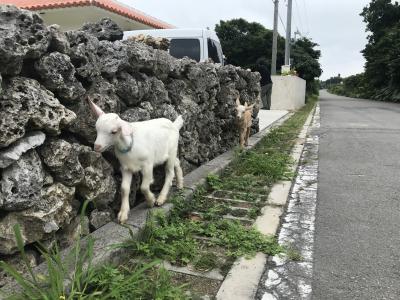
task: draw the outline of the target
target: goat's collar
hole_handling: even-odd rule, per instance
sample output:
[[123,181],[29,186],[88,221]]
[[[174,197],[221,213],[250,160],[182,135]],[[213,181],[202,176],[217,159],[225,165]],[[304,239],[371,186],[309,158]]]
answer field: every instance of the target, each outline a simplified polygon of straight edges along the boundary
[[117,146],[116,145],[116,150],[121,153],[123,154],[127,153],[132,149],[133,145],[133,134],[131,134],[130,137],[130,141],[129,145],[125,148],[120,148]]

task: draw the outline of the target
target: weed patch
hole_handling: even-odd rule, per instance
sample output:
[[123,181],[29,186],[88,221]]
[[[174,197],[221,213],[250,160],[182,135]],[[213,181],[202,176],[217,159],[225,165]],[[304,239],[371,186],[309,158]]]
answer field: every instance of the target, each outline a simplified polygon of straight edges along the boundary
[[304,259],[301,254],[300,252],[299,252],[291,246],[286,246],[285,249],[285,254],[287,258],[293,261],[302,261]]
[[[255,229],[244,226],[239,221],[223,219],[228,214],[235,217],[243,217],[254,219],[261,213],[261,209],[265,202],[271,186],[277,181],[290,179],[294,175],[291,169],[291,150],[301,128],[314,105],[314,101],[309,101],[305,107],[296,113],[281,126],[272,130],[253,150],[245,151],[236,149],[234,158],[230,166],[220,175],[210,173],[207,177],[207,185],[197,190],[191,201],[184,201],[182,197],[177,194],[172,200],[174,206],[169,217],[162,215],[154,215],[150,217],[147,227],[140,241],[133,242],[130,246],[136,255],[148,258],[166,260],[174,264],[182,266],[190,264],[199,270],[206,270],[217,267],[221,269],[228,269],[227,264],[239,257],[250,257],[259,251],[272,256],[286,251],[293,259],[297,258],[294,252],[279,245],[274,237],[265,236]],[[215,246],[223,249],[224,254],[227,258],[222,265],[213,253],[206,253],[202,252],[205,243],[209,246]],[[245,201],[249,203],[245,209],[234,207],[227,201],[218,198]],[[218,197],[211,200],[207,195]],[[198,239],[199,235],[206,239]]]
[[98,270],[89,287],[93,289],[92,294],[97,294],[98,299],[111,299],[115,300],[143,299],[163,299],[167,300],[184,299],[190,299],[184,292],[184,286],[175,286],[171,284],[171,276],[167,270],[159,266],[158,260],[153,262],[145,264],[143,263],[136,263],[127,267],[120,266],[119,268],[111,267],[104,267]]
[[[266,237],[253,228],[246,227],[236,221],[226,220],[220,217],[217,219],[201,221],[194,221],[189,218],[173,217],[169,218],[164,215],[158,214],[150,217],[147,223],[148,224],[140,241],[133,241],[127,246],[133,249],[135,255],[141,257],[166,260],[176,265],[184,266],[191,262],[202,268],[205,260],[204,256],[201,252],[201,243],[195,236],[203,236],[209,238],[206,242],[208,246],[222,246],[225,250],[225,254],[230,257],[235,258],[242,256],[251,257],[257,252],[263,252],[270,255],[274,255],[282,252],[283,248],[279,246],[274,237]],[[174,207],[180,207],[181,212],[187,211],[182,203]],[[183,200],[174,199],[177,201],[188,203]],[[177,216],[181,213],[175,212]]]
[[78,235],[73,250],[68,257],[62,257],[58,247],[49,252],[42,251],[42,256],[45,260],[47,267],[47,274],[36,274],[31,267],[24,250],[21,233],[18,225],[13,228],[20,253],[30,273],[25,276],[19,273],[11,266],[0,261],[0,268],[5,270],[20,285],[21,290],[10,296],[3,298],[10,300],[73,300],[98,299],[102,300],[139,299],[163,299],[167,300],[184,299],[189,299],[184,290],[184,286],[173,286],[169,272],[160,266],[160,261],[155,261],[148,263],[137,263],[128,267],[105,266],[98,268],[93,267],[93,240],[88,239],[83,246]]
[[[1,261],[0,265],[22,286],[22,293],[9,299],[167,299],[192,299],[185,291],[187,287],[175,283],[178,275],[172,278],[170,273],[160,266],[160,262],[164,260],[178,266],[191,266],[202,273],[218,267],[224,275],[228,272],[235,259],[239,257],[253,257],[258,251],[272,256],[284,253],[291,260],[302,260],[301,255],[290,247],[280,246],[274,237],[263,235],[254,228],[245,226],[238,221],[223,219],[226,214],[254,219],[259,215],[268,195],[271,186],[278,181],[292,178],[294,174],[291,170],[292,163],[290,153],[300,130],[315,103],[315,99],[309,99],[307,105],[296,113],[281,126],[272,130],[253,150],[246,151],[236,150],[234,159],[228,168],[220,175],[210,174],[207,178],[207,185],[197,189],[191,201],[185,201],[181,195],[175,195],[172,200],[174,206],[168,217],[161,213],[150,214],[145,228],[142,232],[139,240],[132,240],[125,244],[115,247],[129,247],[136,262],[119,267],[105,266],[98,268],[92,267],[93,249],[93,242],[89,240],[83,250],[78,239],[71,259],[68,263],[62,259],[58,249],[51,253],[43,253],[48,269],[48,275],[34,274],[28,264],[29,277],[24,277],[11,267]],[[16,230],[17,241],[24,260],[24,250],[20,233]],[[228,199],[239,200],[239,207]],[[206,195],[214,195],[217,199],[210,200]],[[185,276],[187,282],[198,282]],[[71,263],[74,267],[71,274],[69,270]]]

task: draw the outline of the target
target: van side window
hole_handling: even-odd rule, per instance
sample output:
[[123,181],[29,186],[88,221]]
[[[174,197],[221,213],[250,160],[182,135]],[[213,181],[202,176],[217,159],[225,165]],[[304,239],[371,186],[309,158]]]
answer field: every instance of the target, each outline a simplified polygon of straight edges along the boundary
[[198,63],[200,60],[200,41],[197,39],[171,39],[170,44],[170,53],[173,57],[178,58],[182,58],[186,56],[197,61]]
[[216,41],[212,40],[213,39],[208,38],[207,42],[208,46],[208,54],[209,58],[211,58],[214,63],[222,63],[223,60],[222,51],[220,44]]

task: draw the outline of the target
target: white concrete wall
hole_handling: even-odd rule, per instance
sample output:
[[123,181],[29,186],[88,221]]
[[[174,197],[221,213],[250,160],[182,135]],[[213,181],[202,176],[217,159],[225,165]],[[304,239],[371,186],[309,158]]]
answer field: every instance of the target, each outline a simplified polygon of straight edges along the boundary
[[272,82],[273,82],[271,100],[271,110],[296,110],[302,107],[305,103],[306,85],[306,81],[296,76],[271,76]]

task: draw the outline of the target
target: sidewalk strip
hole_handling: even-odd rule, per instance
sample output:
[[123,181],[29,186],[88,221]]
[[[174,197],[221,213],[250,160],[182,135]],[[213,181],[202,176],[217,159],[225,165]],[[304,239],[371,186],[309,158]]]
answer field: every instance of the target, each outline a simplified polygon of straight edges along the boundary
[[[267,260],[267,256],[259,252],[254,258],[250,259],[241,258],[237,260],[223,282],[216,296],[217,300],[247,300],[254,299],[260,279],[263,273]],[[283,212],[290,192],[291,182],[279,182],[272,187],[273,193],[270,194],[267,201],[268,205],[263,208],[262,215],[256,219],[255,225],[259,231],[265,234],[270,234],[275,235],[278,229],[280,221],[280,217]],[[299,135],[295,145],[292,151],[292,157],[294,162],[293,169],[296,170],[300,159],[308,129],[312,121],[316,110],[310,113]]]

